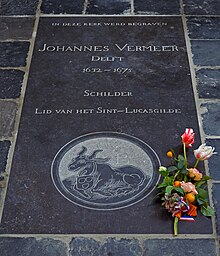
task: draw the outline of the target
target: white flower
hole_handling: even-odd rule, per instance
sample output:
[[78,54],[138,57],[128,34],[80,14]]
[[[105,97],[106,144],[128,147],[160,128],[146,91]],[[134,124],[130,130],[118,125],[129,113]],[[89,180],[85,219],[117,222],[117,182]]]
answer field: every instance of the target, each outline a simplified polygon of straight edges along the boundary
[[201,144],[203,145],[200,145],[198,149],[194,150],[194,154],[196,159],[201,160],[206,160],[212,156],[213,154],[217,154],[217,152],[214,152],[215,148],[210,146],[206,146],[206,144]]
[[163,172],[167,170],[167,168],[163,166],[160,166],[159,168],[159,172]]

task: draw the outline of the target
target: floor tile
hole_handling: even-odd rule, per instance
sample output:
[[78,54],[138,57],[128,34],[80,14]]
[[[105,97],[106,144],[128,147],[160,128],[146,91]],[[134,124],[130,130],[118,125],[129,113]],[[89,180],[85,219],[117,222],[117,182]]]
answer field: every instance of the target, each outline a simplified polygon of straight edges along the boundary
[[157,255],[163,256],[174,255],[183,256],[187,255],[200,256],[217,256],[216,252],[216,248],[215,241],[214,239],[149,239],[144,241],[144,252],[143,256],[159,256]]
[[219,15],[220,13],[220,4],[219,0],[207,0],[203,1],[199,0],[183,0],[185,14],[194,15]]
[[86,13],[89,14],[129,14],[130,12],[130,0],[89,0],[88,5],[88,7]]
[[200,69],[196,71],[196,76],[198,91],[200,99],[201,98],[216,98],[220,99],[220,70],[218,69]]
[[191,43],[192,47],[193,59],[195,65],[200,66],[220,66],[220,41],[218,40],[211,40],[213,41],[205,40],[192,40]]
[[31,38],[34,24],[34,18],[26,18],[4,17],[0,17],[0,40],[23,40],[27,40]]
[[39,1],[37,0],[15,0],[17,1],[9,0],[2,0],[1,4],[0,15],[35,15],[37,7]]
[[21,67],[26,66],[26,59],[28,54],[29,46],[29,42],[0,42],[0,66],[3,67]]
[[86,256],[90,255],[99,256],[111,255],[124,256],[141,256],[142,254],[142,250],[138,240],[134,239],[121,239],[109,238],[101,242],[95,240],[91,238],[76,238],[72,240],[71,245],[71,256]]
[[14,130],[14,123],[17,109],[17,105],[15,102],[5,101],[0,101],[0,137],[2,136],[6,137],[8,136],[12,136],[12,134]]
[[84,5],[84,1],[86,0],[47,0],[43,0],[42,2],[41,9],[42,13],[49,14],[81,14],[83,13]]
[[17,98],[20,96],[21,88],[23,82],[24,72],[19,70],[8,70],[0,69],[0,97],[1,99],[12,98]]
[[0,247],[1,255],[4,256],[37,256],[65,256],[69,255],[68,253],[66,244],[64,242],[57,239],[45,238],[37,238],[39,239],[33,238],[7,238],[1,237],[0,240]]
[[6,166],[7,162],[9,149],[11,144],[10,141],[4,140],[5,141],[0,141],[0,173],[5,171]]
[[157,0],[159,1],[149,0],[144,1],[142,0],[135,0],[134,3],[135,14],[140,14],[159,15],[172,15],[176,14],[176,15],[180,14],[180,5],[178,0],[166,1],[168,0]]
[[219,236],[220,234],[220,184],[216,184],[218,183],[214,184],[213,185],[213,200],[215,208],[216,217],[217,233]]
[[220,157],[220,139],[207,139],[206,142],[206,144],[215,148],[215,152],[217,152],[217,154],[214,154],[208,161],[209,170],[211,177],[212,175],[213,180],[219,180],[220,182],[220,173],[219,169]]
[[220,29],[219,31],[220,24],[220,17],[188,17],[187,20],[187,24],[189,32],[189,37],[192,39],[220,39]]
[[220,114],[219,116],[220,110],[220,103],[203,103],[205,104],[201,104],[202,119],[203,123],[203,128],[206,135],[220,136]]

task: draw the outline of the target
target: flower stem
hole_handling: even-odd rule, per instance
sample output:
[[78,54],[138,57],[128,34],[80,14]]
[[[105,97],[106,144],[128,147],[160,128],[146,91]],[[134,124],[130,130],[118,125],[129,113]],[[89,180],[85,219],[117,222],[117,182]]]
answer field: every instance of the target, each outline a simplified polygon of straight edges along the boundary
[[180,171],[179,169],[176,174],[174,176],[174,182],[176,178],[179,174],[180,172]]
[[195,162],[194,168],[196,168],[200,160],[201,159],[197,159],[196,164]]
[[178,234],[178,217],[175,216],[174,221],[174,236],[177,236]]
[[186,150],[186,146],[184,142],[183,146],[184,152],[184,160],[185,168],[187,168],[187,161]]

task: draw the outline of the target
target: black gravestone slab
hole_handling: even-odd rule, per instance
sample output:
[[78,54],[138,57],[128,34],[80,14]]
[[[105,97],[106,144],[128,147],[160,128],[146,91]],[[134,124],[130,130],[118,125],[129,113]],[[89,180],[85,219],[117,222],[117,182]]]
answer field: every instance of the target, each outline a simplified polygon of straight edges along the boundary
[[[181,146],[181,135],[187,127],[193,127],[197,135],[196,147],[200,144],[199,131],[182,24],[179,17],[78,17],[73,18],[41,18],[30,73],[11,173],[1,227],[1,233],[134,233],[171,233],[173,220],[155,199],[156,191],[155,187],[159,178],[157,170],[160,163],[167,164],[166,151],[172,146]],[[180,224],[180,233],[212,233],[211,220],[198,216],[196,223]]]

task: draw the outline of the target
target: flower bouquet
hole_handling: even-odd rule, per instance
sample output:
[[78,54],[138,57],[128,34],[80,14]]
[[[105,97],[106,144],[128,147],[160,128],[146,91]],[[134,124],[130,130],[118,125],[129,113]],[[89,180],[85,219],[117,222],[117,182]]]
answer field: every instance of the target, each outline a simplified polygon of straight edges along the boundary
[[216,154],[213,147],[202,144],[198,149],[194,150],[195,162],[194,166],[190,168],[187,158],[187,148],[191,148],[194,141],[195,134],[192,128],[186,128],[185,133],[181,136],[182,140],[183,148],[183,155],[176,155],[173,149],[167,152],[167,156],[171,159],[171,165],[168,167],[160,166],[159,171],[163,178],[162,182],[158,185],[159,193],[163,202],[162,205],[171,213],[174,220],[174,235],[176,236],[178,233],[178,221],[195,221],[194,219],[197,215],[197,211],[199,208],[202,214],[209,217],[214,215],[214,209],[209,205],[208,201],[207,182],[212,177],[202,174],[197,168],[198,163],[209,158],[214,154]]

